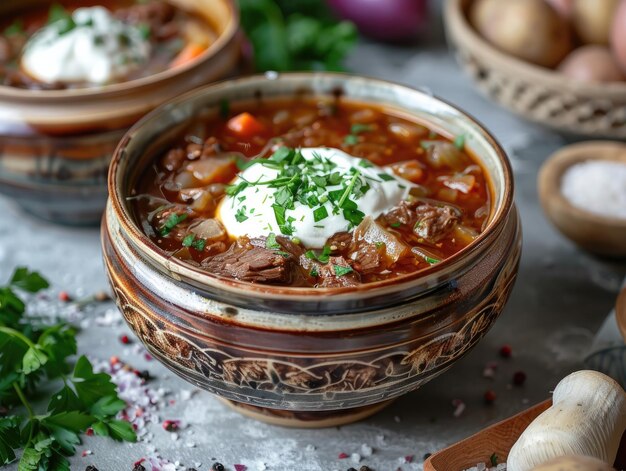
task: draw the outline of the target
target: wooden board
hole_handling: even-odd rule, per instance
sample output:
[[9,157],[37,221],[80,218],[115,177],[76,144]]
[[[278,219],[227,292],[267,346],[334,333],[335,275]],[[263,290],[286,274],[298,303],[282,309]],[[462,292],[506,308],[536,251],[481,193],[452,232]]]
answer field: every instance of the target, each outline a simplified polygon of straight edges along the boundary
[[[529,424],[544,411],[551,406],[551,400],[547,400],[532,407],[514,416],[485,429],[472,436],[434,454],[424,462],[424,471],[461,471],[475,466],[479,463],[489,464],[491,455],[495,453],[498,458],[498,462],[505,462],[510,449]],[[625,432],[615,465],[617,470],[626,470],[626,434]]]

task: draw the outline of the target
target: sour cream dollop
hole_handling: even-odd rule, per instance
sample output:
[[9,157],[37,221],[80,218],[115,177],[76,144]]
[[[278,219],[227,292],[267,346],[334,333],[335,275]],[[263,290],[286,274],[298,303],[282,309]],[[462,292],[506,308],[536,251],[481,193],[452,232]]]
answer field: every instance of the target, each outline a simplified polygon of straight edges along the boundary
[[[241,172],[230,187],[229,193],[222,201],[216,214],[230,235],[236,237],[244,236],[253,237],[266,236],[271,233],[299,239],[304,246],[310,248],[321,248],[330,237],[338,232],[351,230],[366,216],[378,217],[408,198],[412,183],[395,175],[391,169],[377,166],[366,160],[354,157],[338,149],[320,147],[295,150],[279,149],[269,160],[267,164],[261,162],[251,165]],[[283,160],[278,160],[288,152],[292,153]]]
[[108,9],[100,6],[76,9],[71,15],[48,24],[33,35],[26,45],[21,60],[21,67],[28,74],[37,80],[47,83],[62,82],[66,83],[81,82],[96,84],[106,84],[122,78],[148,60],[151,50],[150,44],[137,27],[125,23],[115,18]]

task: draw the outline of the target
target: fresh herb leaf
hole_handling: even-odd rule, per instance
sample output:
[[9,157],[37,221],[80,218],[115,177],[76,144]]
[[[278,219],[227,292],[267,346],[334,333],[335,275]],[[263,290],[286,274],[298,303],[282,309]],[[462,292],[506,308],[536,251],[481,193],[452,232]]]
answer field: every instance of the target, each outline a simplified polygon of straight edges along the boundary
[[188,218],[188,213],[177,214],[179,213],[172,213],[167,219],[161,229],[160,232],[162,236],[167,236],[171,232],[173,228],[181,222]]
[[235,218],[237,222],[241,223],[247,220],[249,218],[248,217],[245,213],[246,208],[247,207],[243,206],[236,211]]
[[191,246],[193,248],[201,252],[203,251],[206,246],[206,240],[201,238],[198,238],[194,240]]
[[267,236],[266,243],[266,248],[272,250],[279,250],[283,247],[278,243],[276,239],[276,235],[272,232]]
[[35,293],[41,290],[49,287],[49,283],[37,272],[30,272],[26,267],[18,267],[15,271],[10,281],[10,285],[31,293]]
[[465,146],[465,144],[466,138],[464,134],[457,135],[454,141],[454,144],[458,149],[463,150]]
[[150,38],[151,34],[151,28],[150,24],[146,23],[139,23],[137,26],[138,31],[142,39],[146,40]]
[[317,268],[317,267],[314,266],[310,271],[310,276],[314,277],[318,277],[319,275]]
[[498,464],[498,457],[496,453],[494,452],[490,457],[490,462],[492,466],[497,466]]
[[344,145],[355,145],[359,142],[358,137],[358,136],[353,134],[349,134],[345,136],[344,141],[343,140]]
[[25,34],[25,32],[23,22],[21,19],[17,19],[3,31],[6,36],[13,36]]
[[373,167],[373,165],[369,160],[365,159],[361,159],[358,165],[364,168],[369,168]]
[[440,260],[426,256],[425,259],[430,265],[435,264],[440,262]]
[[351,129],[350,130],[351,134],[359,134],[364,132],[368,132],[372,130],[373,126],[369,124],[355,123],[351,125]]
[[387,173],[378,173],[377,176],[382,179],[380,180],[387,181],[392,181],[396,180],[393,176]]
[[333,269],[336,276],[344,276],[352,272],[353,272],[353,270],[350,266],[333,265]]
[[186,235],[182,242],[182,246],[186,247],[190,247],[192,244],[195,238],[196,237],[192,234]]
[[313,211],[314,221],[318,222],[328,217],[328,213],[326,207],[324,206],[320,206]]
[[397,228],[401,226],[403,224],[400,222],[395,222],[388,225],[393,228]]

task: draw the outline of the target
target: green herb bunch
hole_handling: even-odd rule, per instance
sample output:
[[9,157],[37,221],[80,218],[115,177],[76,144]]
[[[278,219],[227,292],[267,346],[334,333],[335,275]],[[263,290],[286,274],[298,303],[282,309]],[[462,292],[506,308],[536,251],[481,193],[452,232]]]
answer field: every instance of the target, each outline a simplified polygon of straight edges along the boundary
[[[81,443],[80,435],[91,428],[96,435],[107,436],[117,440],[136,441],[136,435],[130,423],[115,418],[127,406],[119,397],[109,375],[105,373],[94,373],[92,365],[84,355],[73,361],[77,352],[76,329],[63,322],[51,324],[40,318],[26,314],[26,306],[17,292],[35,293],[50,286],[38,273],[23,268],[17,268],[7,286],[0,286],[0,407],[9,411],[10,415],[0,418],[0,466],[16,460],[16,450],[24,449],[18,467],[18,471],[61,471],[70,469],[67,457],[75,454],[75,446]],[[41,398],[41,392],[60,385],[60,389],[51,396],[45,411],[37,413],[30,401]]]
[[323,0],[239,0],[242,26],[253,47],[255,67],[260,71],[273,70],[277,71],[298,70],[342,70],[343,59],[356,43],[357,35],[356,27],[349,21],[338,21],[333,18]]

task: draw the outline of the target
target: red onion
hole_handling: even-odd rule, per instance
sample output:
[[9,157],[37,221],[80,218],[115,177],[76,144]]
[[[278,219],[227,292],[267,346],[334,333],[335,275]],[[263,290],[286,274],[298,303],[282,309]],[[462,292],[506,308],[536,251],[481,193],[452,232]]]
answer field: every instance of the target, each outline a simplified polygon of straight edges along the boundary
[[412,39],[425,26],[427,18],[427,0],[328,0],[329,5],[341,18],[353,21],[361,33],[376,39],[387,41],[398,41]]

